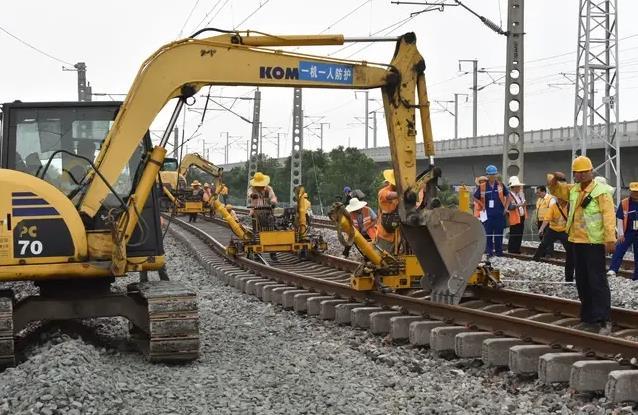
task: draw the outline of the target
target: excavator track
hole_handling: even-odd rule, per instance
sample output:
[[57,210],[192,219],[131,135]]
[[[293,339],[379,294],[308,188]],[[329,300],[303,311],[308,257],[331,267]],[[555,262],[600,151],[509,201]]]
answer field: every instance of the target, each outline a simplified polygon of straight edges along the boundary
[[147,305],[148,315],[148,328],[141,328],[131,325],[131,335],[150,362],[180,362],[198,359],[199,353],[199,319],[196,294],[175,281],[150,281],[129,285],[129,294],[137,297]]
[[12,366],[15,364],[13,320],[13,300],[12,296],[1,295],[0,298],[0,367]]

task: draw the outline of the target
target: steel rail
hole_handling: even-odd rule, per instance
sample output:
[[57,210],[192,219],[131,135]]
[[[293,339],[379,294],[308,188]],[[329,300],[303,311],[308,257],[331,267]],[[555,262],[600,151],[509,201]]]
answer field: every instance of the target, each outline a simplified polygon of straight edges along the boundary
[[[446,321],[479,330],[490,331],[500,335],[516,337],[532,342],[551,345],[559,349],[577,350],[606,358],[620,357],[625,361],[638,359],[638,341],[632,341],[621,338],[606,336],[528,319],[465,307],[436,303],[423,298],[412,297],[401,294],[357,291],[344,284],[280,269],[242,257],[232,257],[227,255],[224,246],[205,231],[180,220],[173,221],[203,241],[217,253],[241,268],[284,284],[295,286],[322,294],[335,296],[387,308],[400,308],[403,312]],[[476,288],[474,291],[478,298],[501,303],[507,302],[528,307],[533,311],[557,312],[572,315],[578,315],[579,309],[578,302],[534,294],[521,294],[508,290],[493,290]],[[615,308],[613,312],[619,323],[635,328],[637,312]],[[558,311],[549,305],[552,301],[559,305]]]

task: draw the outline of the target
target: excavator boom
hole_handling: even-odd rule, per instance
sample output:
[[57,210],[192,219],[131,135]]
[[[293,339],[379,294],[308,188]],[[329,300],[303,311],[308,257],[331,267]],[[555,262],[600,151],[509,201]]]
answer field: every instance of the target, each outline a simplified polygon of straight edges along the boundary
[[[105,182],[114,183],[122,171],[124,160],[128,159],[157,114],[171,98],[180,98],[170,121],[174,123],[184,101],[206,85],[282,86],[304,88],[351,89],[381,88],[386,117],[393,167],[400,196],[399,212],[404,236],[416,254],[431,283],[434,300],[458,304],[465,286],[479,260],[485,242],[482,225],[471,215],[442,208],[416,210],[417,195],[416,146],[417,124],[415,110],[419,110],[427,157],[432,161],[434,150],[424,72],[426,64],[417,49],[415,34],[408,33],[398,38],[393,58],[388,65],[319,57],[265,48],[272,46],[339,44],[344,38],[337,36],[258,36],[236,33],[202,39],[190,38],[170,43],[161,48],[143,63],[96,161],[102,180],[93,176],[78,208],[86,217],[95,217],[109,191]],[[137,221],[134,207],[130,209],[122,241],[127,240]],[[145,189],[139,188],[140,195],[144,195]]]

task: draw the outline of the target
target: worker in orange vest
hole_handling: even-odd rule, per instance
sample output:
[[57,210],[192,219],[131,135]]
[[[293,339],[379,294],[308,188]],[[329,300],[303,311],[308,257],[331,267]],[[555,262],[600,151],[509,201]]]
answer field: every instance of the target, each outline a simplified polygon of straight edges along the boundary
[[371,208],[367,206],[367,202],[361,201],[357,198],[351,198],[346,208],[346,209],[350,214],[354,227],[369,241],[376,239],[376,226],[377,216]]
[[[630,185],[630,197],[622,199],[621,203],[616,212],[617,223],[617,235],[618,233],[617,247],[613,255],[611,265],[607,276],[615,276],[619,269],[624,256],[627,250],[633,245],[634,258],[638,258],[638,182],[632,182]],[[634,267],[633,280],[638,282],[638,268]]]
[[378,198],[379,214],[376,229],[376,245],[380,248],[392,254],[396,254],[395,249],[398,241],[399,233],[398,227],[400,222],[398,212],[399,196],[396,190],[396,183],[393,169],[388,169],[383,171],[384,180],[384,187],[378,191]]
[[[474,204],[473,213],[476,218],[480,219],[481,217],[481,211],[485,211],[485,208],[482,203],[481,200],[475,199],[474,200]],[[480,176],[475,179],[475,184],[479,189],[481,185],[482,185],[488,181],[486,180],[488,180],[486,176]]]
[[521,246],[525,225],[525,221],[528,215],[525,197],[523,190],[524,183],[520,182],[518,176],[512,176],[509,181],[510,192],[507,213],[508,211],[510,230],[509,236],[508,253],[521,254]]

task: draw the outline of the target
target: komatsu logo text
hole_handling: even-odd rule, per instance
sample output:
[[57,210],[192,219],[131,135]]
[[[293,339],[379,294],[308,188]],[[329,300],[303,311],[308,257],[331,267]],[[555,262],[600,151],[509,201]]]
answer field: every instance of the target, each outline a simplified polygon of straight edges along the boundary
[[289,68],[291,67],[284,68],[276,66],[274,67],[269,67],[261,66],[260,69],[260,75],[259,75],[261,79],[292,79],[296,80],[299,79],[299,72],[298,68]]

